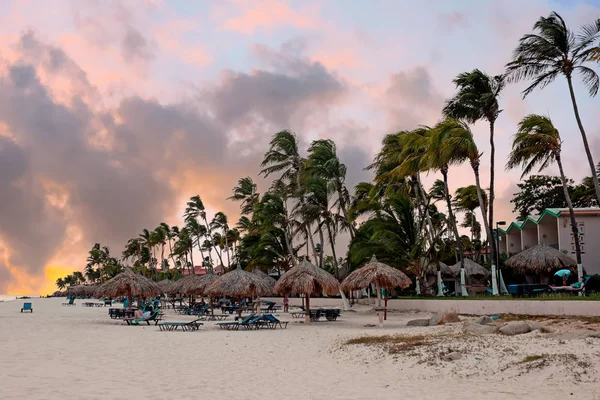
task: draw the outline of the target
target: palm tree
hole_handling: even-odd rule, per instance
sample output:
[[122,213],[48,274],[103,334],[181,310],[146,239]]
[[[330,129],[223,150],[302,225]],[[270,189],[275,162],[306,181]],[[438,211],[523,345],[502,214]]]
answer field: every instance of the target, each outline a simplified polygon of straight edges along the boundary
[[240,209],[242,215],[247,215],[251,214],[255,204],[259,201],[259,194],[257,190],[257,186],[250,177],[246,177],[238,179],[238,185],[233,188],[233,195],[226,199],[228,200],[237,201],[241,201]]
[[59,290],[63,290],[66,286],[66,284],[63,278],[58,278],[56,281],[56,286],[57,286]]
[[311,174],[317,177],[324,179],[332,185],[337,194],[338,198],[337,202],[345,220],[345,225],[349,230],[351,239],[353,238],[356,231],[353,221],[350,220],[347,210],[350,199],[348,191],[345,185],[346,171],[346,167],[339,159],[337,155],[335,143],[330,139],[313,141],[308,150],[309,154],[308,161],[308,169]]
[[[494,137],[495,123],[501,111],[499,106],[498,99],[505,85],[504,76],[496,76],[492,77],[477,69],[476,69],[470,72],[461,73],[453,81],[458,89],[454,97],[447,101],[443,111],[446,116],[465,121],[472,124],[481,120],[485,120],[489,123],[490,139],[490,181],[488,206],[490,211],[487,217],[485,211],[483,217],[486,221],[486,233],[490,244],[492,265],[496,259],[496,246],[494,240],[489,240],[491,236],[490,227],[494,226],[495,173],[495,150]],[[477,157],[477,169],[479,165],[479,157]],[[478,188],[482,186],[477,182]]]
[[167,232],[161,223],[153,232],[154,236],[156,240],[156,244],[160,246],[161,252],[161,269],[163,272],[166,268],[165,267],[165,261],[164,252],[165,246],[167,243],[168,236]]
[[[420,172],[422,171],[421,160],[426,151],[426,143],[424,139],[430,128],[422,127],[411,131],[401,131],[384,138],[381,152],[376,155],[374,163],[367,168],[376,170],[376,181],[387,186],[386,193],[393,193],[409,185],[406,177],[410,177],[411,184],[416,206],[419,211],[419,217],[427,222],[429,246],[433,246],[434,238],[434,229],[429,212],[428,200],[420,179]],[[441,274],[441,267],[438,262],[437,270],[438,296],[443,296],[443,288]]]
[[[205,207],[199,195],[196,195],[191,197],[187,204],[186,209],[184,213],[184,217],[187,224],[192,220],[202,219],[206,228],[206,232],[208,237],[212,238],[212,231],[210,225],[208,221]],[[212,259],[211,252],[209,249],[209,256],[212,265]],[[217,251],[217,255],[220,259],[220,255]],[[221,262],[222,265],[222,259]]]
[[[464,222],[469,222],[464,227],[471,227],[471,241],[474,239],[475,227],[477,223],[474,211],[480,204],[477,187],[473,184],[468,186],[459,188],[455,191],[454,202],[455,210],[464,212],[467,217]],[[484,203],[487,202],[487,195],[483,191],[482,193]]]
[[[227,266],[229,269],[230,265],[229,245],[228,240],[227,233],[229,230],[228,220],[226,215],[222,212],[217,212],[214,216],[211,222],[211,229],[221,229],[223,233],[220,238],[224,239],[224,243],[224,248],[226,252],[228,264]],[[219,242],[218,245],[223,245]]]
[[448,211],[448,216],[456,241],[461,268],[461,289],[463,297],[467,295],[463,280],[464,274],[464,250],[458,231],[457,224],[452,206],[448,183],[448,178],[449,166],[459,164],[465,160],[465,156],[460,147],[449,146],[448,141],[453,138],[456,131],[445,125],[446,121],[439,124],[434,128],[429,130],[426,136],[423,137],[427,151],[420,160],[420,164],[423,170],[438,170],[442,173],[444,185],[444,195]]
[[528,115],[520,122],[518,131],[514,138],[511,151],[507,165],[507,170],[520,166],[524,169],[521,178],[528,174],[538,165],[540,171],[547,167],[551,163],[556,162],[560,173],[566,202],[569,209],[571,227],[576,249],[576,258],[578,266],[578,275],[581,279],[582,271],[581,250],[579,240],[579,233],[571,199],[568,189],[568,181],[564,172],[561,157],[561,145],[562,143],[558,129],[556,129],[549,117],[537,115]]
[[[280,177],[274,182],[275,193],[283,198],[284,204],[288,197],[297,197],[305,167],[305,160],[300,156],[299,151],[297,137],[292,131],[284,130],[275,134],[271,140],[269,149],[265,154],[261,166],[263,168],[260,173],[266,177],[274,173],[281,173]],[[293,236],[288,232],[289,238],[288,237],[289,244],[288,249],[292,249]],[[297,264],[292,254],[292,259],[293,265]],[[304,201],[302,195],[299,195],[300,202]]]
[[535,34],[526,34],[521,38],[513,56],[514,60],[507,65],[507,73],[510,81],[534,80],[523,92],[523,98],[537,88],[542,89],[552,82],[560,75],[564,75],[567,81],[574,113],[582,138],[592,176],[597,198],[600,202],[600,186],[595,168],[595,164],[588,143],[587,137],[580,117],[572,81],[573,73],[578,72],[588,90],[590,96],[596,96],[600,87],[600,78],[594,70],[584,65],[587,61],[591,61],[598,53],[597,43],[600,38],[600,19],[596,19],[590,24],[583,26],[579,34],[575,35],[567,26],[562,17],[557,12],[553,12],[547,17],[541,17],[534,25]]

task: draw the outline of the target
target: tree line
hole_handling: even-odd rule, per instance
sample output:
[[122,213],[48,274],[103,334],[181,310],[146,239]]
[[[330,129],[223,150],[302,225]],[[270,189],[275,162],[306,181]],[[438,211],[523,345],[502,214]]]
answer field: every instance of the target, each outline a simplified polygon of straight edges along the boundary
[[[533,27],[533,32],[522,36],[506,69],[495,76],[476,69],[458,74],[454,80],[456,91],[443,108],[440,121],[432,126],[420,126],[386,135],[380,150],[367,168],[375,174],[372,182],[360,182],[350,191],[346,185],[346,166],[339,160],[335,143],[328,139],[315,140],[308,147],[304,156],[295,133],[287,130],[275,133],[262,160],[259,175],[273,182],[263,194],[251,177],[240,178],[228,200],[240,203],[240,219],[231,227],[224,213],[218,212],[209,220],[200,195],[191,198],[183,215],[184,225],[180,228],[162,223],[152,231],[144,230],[139,236],[128,241],[120,259],[110,256],[108,249],[97,244],[90,252],[85,277],[75,273],[61,280],[99,282],[113,276],[128,262],[135,269],[156,279],[165,274],[182,273],[185,269],[194,274],[193,249],[200,251],[202,265],[211,271],[217,263],[227,269],[238,264],[246,268],[287,270],[302,256],[339,276],[340,266],[350,269],[358,267],[374,254],[382,261],[413,273],[425,293],[442,293],[440,262],[458,262],[463,269],[465,254],[489,248],[494,294],[498,291],[495,262],[497,251],[493,238],[496,164],[495,155],[495,126],[501,114],[500,98],[506,85],[527,81],[523,96],[544,88],[558,78],[564,79],[590,168],[590,177],[584,180],[585,189],[574,190],[564,171],[561,152],[563,140],[549,116],[532,114],[523,117],[514,136],[506,169],[520,169],[523,177],[556,163],[561,174],[551,183],[555,189],[560,188],[565,206],[569,208],[578,264],[582,263],[573,206],[582,204],[597,205],[600,195],[597,173],[578,106],[572,79],[578,76],[592,97],[598,93],[600,80],[593,67],[600,59],[600,18],[584,26],[576,33],[570,30],[561,16],[554,12],[547,17],[540,17]],[[482,156],[470,127],[481,120],[489,127],[489,182],[481,183],[480,168]],[[528,185],[536,185],[536,175],[521,183],[523,191],[512,200],[520,214],[539,210],[548,203],[528,199]],[[451,168],[465,163],[469,164],[474,182],[450,194]],[[336,245],[340,234],[347,234],[351,240],[346,254],[339,254]],[[425,172],[440,177],[427,191],[420,178]],[[426,274],[437,272],[437,290],[427,288]],[[470,235],[459,235],[458,225],[469,229]],[[459,224],[457,214],[462,212],[464,219]],[[475,216],[481,214],[483,229]],[[461,277],[461,288],[464,293],[464,281]]]

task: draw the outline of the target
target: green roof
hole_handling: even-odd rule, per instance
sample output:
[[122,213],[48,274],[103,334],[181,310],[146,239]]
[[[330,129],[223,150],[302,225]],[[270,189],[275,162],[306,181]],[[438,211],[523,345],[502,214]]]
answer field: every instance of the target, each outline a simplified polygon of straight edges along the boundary
[[[506,235],[511,229],[515,228],[521,231],[527,222],[531,222],[538,225],[546,215],[549,215],[556,218],[560,217],[561,213],[567,210],[566,208],[547,208],[538,216],[529,216],[523,221],[517,221],[513,222],[508,226],[506,230],[500,228],[498,229]],[[583,208],[574,208],[574,211],[600,210],[599,208],[593,207],[587,207]]]

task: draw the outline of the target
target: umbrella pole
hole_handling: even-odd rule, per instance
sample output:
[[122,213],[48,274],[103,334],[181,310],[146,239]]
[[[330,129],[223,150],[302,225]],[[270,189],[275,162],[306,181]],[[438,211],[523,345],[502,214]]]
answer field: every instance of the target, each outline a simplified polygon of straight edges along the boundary
[[375,285],[375,286],[377,293],[377,307],[381,307],[381,291],[378,285]]
[[308,294],[306,294],[306,308],[305,306],[306,312],[305,319],[305,323],[310,324],[310,298]]

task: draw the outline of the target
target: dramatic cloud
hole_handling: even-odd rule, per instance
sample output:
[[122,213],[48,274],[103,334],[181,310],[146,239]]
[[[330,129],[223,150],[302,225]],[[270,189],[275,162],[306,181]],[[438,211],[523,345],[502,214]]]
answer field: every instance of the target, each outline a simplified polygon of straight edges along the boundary
[[[151,229],[162,221],[178,225],[187,197],[200,193],[211,212],[224,209],[234,221],[239,205],[225,201],[239,177],[252,176],[263,190],[270,182],[256,176],[271,135],[285,128],[297,133],[303,154],[313,139],[332,138],[347,169],[347,186],[372,178],[363,168],[370,163],[385,133],[437,123],[445,100],[455,91],[452,80],[459,72],[480,68],[491,74],[501,73],[521,34],[528,33],[538,17],[550,13],[547,2],[536,0],[512,7],[483,2],[432,5],[405,1],[382,0],[375,5],[355,0],[344,3],[344,14],[335,3],[317,2],[228,0],[214,4],[203,2],[56,0],[50,3],[12,0],[1,3],[4,18],[0,28],[0,279],[0,292],[52,292],[52,279],[82,268],[86,252],[96,241],[110,246],[113,254],[119,254],[125,241],[146,228]],[[519,171],[503,171],[517,122],[527,113],[549,113],[562,133],[566,172],[577,181],[589,173],[581,160],[582,148],[563,78],[522,101],[520,93],[525,84],[510,85],[501,97],[503,111],[496,126],[497,217],[508,220],[512,219],[510,200]],[[578,78],[574,81],[581,111],[595,158],[599,158],[597,99],[589,99]],[[600,11],[592,4],[580,2],[552,3],[571,26],[578,27]],[[481,172],[484,186],[489,178],[489,141],[486,123],[472,126],[482,156]],[[450,170],[451,190],[473,183],[472,172],[467,165]],[[431,173],[423,179],[428,185],[439,175]],[[344,237],[338,241],[339,255],[344,254]]]

